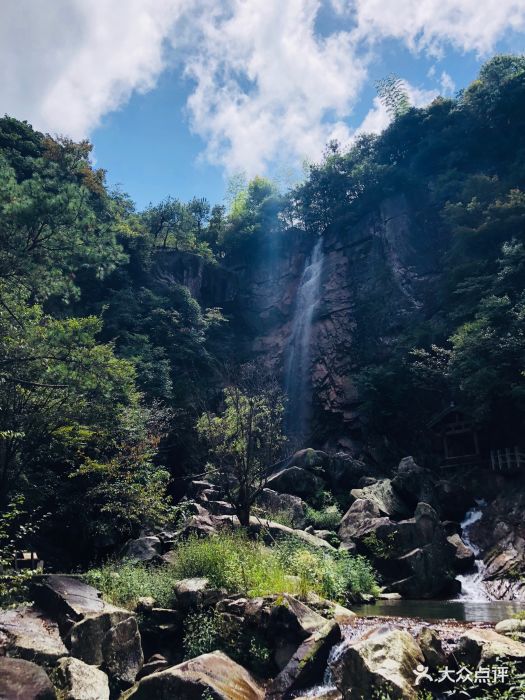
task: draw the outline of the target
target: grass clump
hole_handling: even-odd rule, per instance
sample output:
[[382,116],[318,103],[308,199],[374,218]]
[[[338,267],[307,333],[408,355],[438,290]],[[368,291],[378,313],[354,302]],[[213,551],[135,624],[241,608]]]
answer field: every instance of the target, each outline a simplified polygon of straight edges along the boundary
[[288,538],[277,542],[271,547],[240,532],[225,532],[206,538],[191,537],[178,545],[172,565],[153,567],[129,563],[111,563],[89,571],[85,576],[86,581],[100,590],[108,602],[127,607],[133,607],[141,596],[152,596],[160,607],[170,607],[174,598],[173,590],[176,581],[187,578],[200,577],[208,578],[212,586],[225,589],[230,593],[239,593],[253,597],[286,593],[305,597],[311,591],[329,599],[345,602],[348,594],[377,592],[377,585],[373,569],[364,557],[349,555],[345,552],[322,550],[310,546],[295,538]]
[[125,562],[110,562],[100,567],[89,570],[84,576],[85,581],[102,592],[104,599],[112,604],[129,608],[134,608],[139,598],[147,596],[154,598],[158,606],[168,608],[174,603],[174,586],[176,581],[170,567],[150,567],[140,564],[123,561]]
[[338,528],[342,518],[342,514],[338,506],[333,503],[318,510],[309,506],[307,506],[306,512],[307,524],[312,526],[316,529],[321,530],[330,530],[334,531]]

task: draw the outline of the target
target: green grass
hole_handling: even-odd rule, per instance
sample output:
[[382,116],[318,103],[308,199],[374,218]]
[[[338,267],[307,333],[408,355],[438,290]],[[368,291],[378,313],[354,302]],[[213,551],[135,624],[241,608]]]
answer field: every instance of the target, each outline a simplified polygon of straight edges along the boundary
[[251,597],[287,593],[304,596],[311,591],[330,599],[345,602],[347,593],[368,593],[378,591],[373,569],[365,558],[349,556],[346,552],[330,552],[306,546],[303,542],[289,538],[270,547],[239,532],[228,532],[202,539],[193,536],[178,545],[173,565],[160,567],[149,567],[128,563],[111,563],[88,572],[85,576],[86,581],[101,590],[106,600],[117,605],[132,607],[140,596],[152,596],[160,607],[168,607],[172,604],[174,583],[178,580],[194,577],[207,577],[214,587],[223,588],[230,593],[241,593]]
[[319,510],[313,508],[308,506],[306,512],[307,524],[312,526],[316,529],[321,530],[337,530],[342,518],[342,514],[337,505],[328,505]]
[[102,592],[105,600],[115,605],[133,608],[140,597],[150,596],[154,598],[158,606],[169,608],[174,602],[174,587],[176,580],[170,567],[149,567],[139,564],[127,562],[111,562],[100,567],[89,570],[84,576],[85,581]]

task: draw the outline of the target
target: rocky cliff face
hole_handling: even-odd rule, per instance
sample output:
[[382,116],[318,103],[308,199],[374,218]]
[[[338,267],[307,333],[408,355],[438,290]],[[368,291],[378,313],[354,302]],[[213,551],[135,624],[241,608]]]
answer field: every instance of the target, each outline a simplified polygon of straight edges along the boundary
[[[316,423],[325,427],[324,433],[338,436],[359,431],[359,397],[354,379],[355,369],[369,362],[379,362],[406,327],[428,312],[432,301],[433,283],[438,275],[437,264],[438,242],[432,232],[402,195],[384,201],[378,209],[356,223],[340,222],[328,229],[323,236],[321,281],[318,301],[313,312],[309,359]],[[304,269],[315,242],[315,237],[293,228],[275,240],[267,237],[251,260],[227,267],[207,264],[195,256],[183,253],[170,253],[160,256],[156,272],[159,280],[184,283],[204,306],[219,306],[234,320],[233,324],[248,355],[272,366],[282,375],[290,341],[298,289]]]

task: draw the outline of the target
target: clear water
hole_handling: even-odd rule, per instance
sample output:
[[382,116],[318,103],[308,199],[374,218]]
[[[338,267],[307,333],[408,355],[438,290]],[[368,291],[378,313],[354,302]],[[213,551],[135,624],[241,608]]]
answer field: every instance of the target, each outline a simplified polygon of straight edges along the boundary
[[496,623],[502,620],[507,619],[517,612],[525,609],[525,603],[517,601],[469,600],[377,600],[375,603],[352,608],[359,616],[390,616],[416,618],[421,618],[429,621],[436,620],[450,619],[468,622],[479,622]]
[[313,249],[309,260],[304,268],[297,292],[294,314],[292,321],[290,338],[285,363],[285,389],[288,400],[287,432],[299,438],[303,437],[308,423],[311,401],[311,353],[312,331],[315,306],[318,302],[321,283],[323,264],[322,239],[319,238]]

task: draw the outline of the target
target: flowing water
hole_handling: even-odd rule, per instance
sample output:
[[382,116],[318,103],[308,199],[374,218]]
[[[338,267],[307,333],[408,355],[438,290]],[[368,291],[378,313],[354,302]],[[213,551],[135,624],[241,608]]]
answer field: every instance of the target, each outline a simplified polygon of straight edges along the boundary
[[299,437],[304,436],[310,415],[311,403],[311,348],[314,311],[319,298],[323,265],[322,239],[320,237],[315,245],[303,271],[297,292],[294,314],[291,329],[290,339],[285,362],[285,389],[288,400],[287,428],[289,434]]
[[461,523],[461,536],[465,544],[472,549],[476,557],[473,571],[456,577],[461,583],[461,593],[458,597],[458,601],[467,601],[470,603],[477,603],[492,600],[483,583],[483,578],[486,568],[483,559],[479,558],[480,550],[470,539],[470,532],[472,525],[480,520],[483,513],[483,509],[486,505],[485,501],[479,500],[475,508],[468,511],[464,519]]

